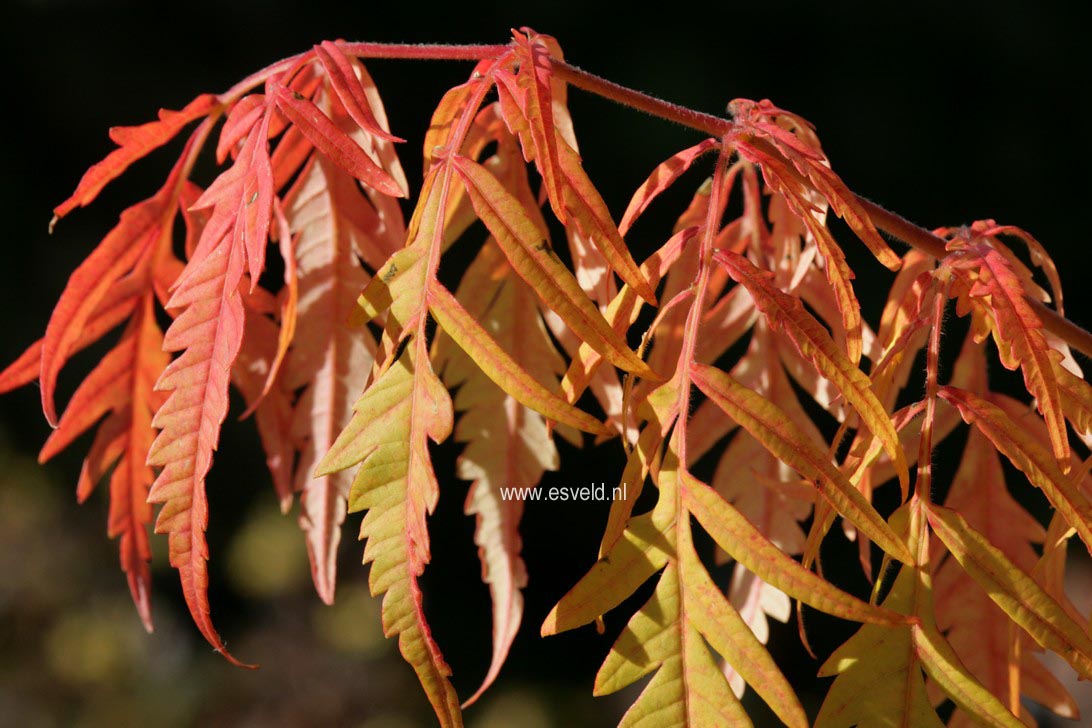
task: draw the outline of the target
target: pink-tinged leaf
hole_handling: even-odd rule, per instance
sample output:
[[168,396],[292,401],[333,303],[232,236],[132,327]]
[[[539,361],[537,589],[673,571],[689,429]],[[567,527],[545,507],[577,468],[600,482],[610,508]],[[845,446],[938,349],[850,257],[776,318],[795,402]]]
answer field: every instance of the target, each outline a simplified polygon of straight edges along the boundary
[[857,198],[831,169],[810,124],[797,116],[779,109],[767,100],[756,102],[739,98],[728,105],[739,129],[733,136],[733,140],[742,156],[761,165],[774,159],[792,173],[796,183],[812,189],[826,199],[835,213],[844,220],[881,263],[893,270],[898,270],[900,260],[882,238]]
[[380,126],[372,112],[363,86],[355,74],[351,60],[336,43],[325,41],[319,45],[315,46],[314,51],[325,71],[331,85],[349,116],[367,133],[384,140],[399,142],[404,140],[394,136]]
[[971,392],[950,386],[940,388],[939,395],[958,409],[964,420],[979,429],[1014,466],[1026,474],[1032,484],[1040,488],[1054,507],[1076,531],[1088,549],[1092,552],[1092,505],[1063,472],[1055,460],[1034,437],[996,406]]
[[225,121],[217,144],[216,157],[218,163],[222,165],[227,158],[245,138],[249,135],[255,124],[259,122],[266,113],[267,107],[267,101],[264,95],[258,94],[252,94],[244,97],[232,108]]
[[[545,471],[558,469],[559,455],[542,416],[514,400],[485,375],[472,358],[441,331],[433,347],[433,358],[447,388],[455,392],[454,406],[461,413],[455,428],[455,440],[467,444],[457,461],[456,472],[459,478],[472,481],[465,508],[466,514],[476,516],[475,540],[482,565],[482,577],[491,591],[493,619],[492,662],[479,690],[463,704],[470,705],[496,680],[519,628],[523,612],[522,588],[526,586],[527,572],[520,554],[522,543],[518,528],[524,508],[522,500],[503,497],[503,488],[536,487]],[[486,242],[462,278],[456,295],[472,317],[496,336],[499,345],[542,386],[553,390],[565,365],[545,329],[534,292],[515,274],[494,241]]]
[[229,377],[244,335],[244,310],[239,287],[245,273],[244,251],[229,234],[207,245],[203,238],[196,251],[204,254],[189,261],[167,306],[180,311],[165,336],[164,349],[183,353],[165,369],[155,388],[170,394],[151,424],[161,431],[149,452],[148,464],[162,468],[149,494],[148,501],[163,504],[156,522],[156,532],[168,534],[170,563],[178,570],[185,599],[196,625],[211,645],[234,664],[243,665],[229,654],[212,624],[208,599],[207,543],[204,537],[209,515],[204,483],[219,439],[221,425],[227,413]]
[[285,206],[291,228],[298,235],[294,255],[299,271],[299,305],[297,333],[285,364],[282,380],[289,391],[303,390],[293,415],[292,438],[301,455],[295,476],[295,487],[301,494],[300,524],[306,534],[313,579],[317,591],[324,602],[332,603],[335,593],[337,554],[352,475],[345,471],[317,478],[313,476],[316,465],[352,417],[352,406],[374,360],[375,342],[366,328],[348,326],[358,295],[370,280],[358,257],[365,254],[370,263],[386,255],[384,240],[378,237],[381,224],[353,178],[324,157],[316,155],[286,199]]
[[244,264],[250,275],[250,292],[255,293],[264,264],[274,200],[274,182],[269,154],[268,131],[272,108],[267,102],[264,114],[258,122],[252,126],[232,166],[215,180],[192,205],[193,210],[199,211],[213,208],[206,221],[194,225],[200,229],[200,236],[190,255],[191,261],[201,259],[209,255],[225,236],[231,236],[230,247],[239,249],[244,256]]
[[618,229],[621,235],[626,235],[636,220],[647,208],[655,198],[668,188],[704,154],[718,146],[719,140],[710,138],[677,153],[656,167],[650,175],[634,194],[623,216]]
[[278,243],[285,266],[284,277],[284,286],[280,295],[280,324],[277,339],[276,353],[271,363],[260,397],[249,405],[243,417],[248,416],[271,390],[296,332],[299,293],[297,264],[291,230],[279,203],[275,202],[274,211],[278,226]]
[[[317,65],[306,60],[308,53],[298,57],[295,66],[282,75],[274,76],[272,80],[282,82],[291,91],[307,100],[315,98],[320,89],[324,88],[326,79]],[[279,109],[275,109],[270,121],[268,138],[272,140],[284,133],[292,126],[291,122]],[[270,92],[270,84],[267,80],[265,90],[267,96]]]
[[253,410],[256,424],[282,513],[287,513],[291,507],[293,496],[293,465],[296,453],[291,431],[293,409],[289,393],[278,385],[264,392],[276,353],[278,333],[276,324],[264,315],[252,315],[247,318],[243,341],[231,375],[232,384],[240,391],[249,411]]
[[854,365],[859,362],[863,347],[860,306],[852,285],[855,275],[849,267],[843,252],[826,226],[826,209],[821,198],[803,182],[795,181],[791,170],[775,157],[762,158],[761,164],[764,176],[770,188],[779,193],[793,214],[805,225],[825,264],[824,269],[829,284],[838,302],[846,334],[846,351]]
[[605,203],[583,168],[580,156],[554,122],[550,57],[547,46],[554,39],[533,34],[525,36],[517,32],[515,38],[516,75],[500,69],[494,74],[505,120],[512,132],[519,135],[526,159],[535,161],[554,213],[569,228],[574,228],[581,238],[592,241],[613,270],[643,298],[650,303],[655,303],[655,292],[641,274],[618,230]]
[[249,159],[244,161],[247,165],[242,182],[241,199],[243,207],[238,214],[243,223],[234,226],[235,244],[244,248],[252,291],[256,288],[264,267],[266,250],[269,238],[270,222],[274,207],[274,182],[268,144],[266,140],[270,116],[268,112],[251,132],[239,155],[249,155]]
[[[381,167],[386,170],[402,192],[402,197],[409,197],[409,186],[399,158],[395,142],[365,133],[359,129],[353,131],[352,136],[361,142],[363,148],[376,159]],[[371,112],[379,128],[389,134],[390,128],[388,118],[380,95],[374,81],[360,60],[352,59],[351,65],[363,90]],[[393,219],[402,220],[401,206],[398,200],[369,188],[365,190],[382,220]],[[397,242],[402,242],[401,237]]]
[[533,144],[533,151],[524,144],[526,159],[535,161],[548,190],[548,195],[559,219],[564,219],[561,173],[552,99],[552,67],[550,53],[544,42],[550,36],[541,36],[525,28],[524,33],[514,32],[513,36],[517,69],[514,83],[509,81],[510,75],[497,73],[498,82],[506,83],[512,94],[518,101]]
[[122,174],[131,164],[169,141],[186,125],[214,110],[218,102],[215,96],[206,94],[196,98],[180,111],[160,110],[158,120],[134,127],[118,127],[111,129],[110,137],[119,147],[85,173],[72,196],[63,202],[54,209],[55,220],[64,216],[77,207],[85,206],[94,200],[105,185]]
[[[973,223],[967,228],[954,230],[942,228],[937,234],[946,236],[950,234],[965,233],[970,237],[986,239],[1009,259],[1014,266],[1026,270],[999,239],[1003,235],[1017,238],[1027,247],[1033,263],[1043,270],[1051,287],[1051,297],[1059,313],[1064,313],[1062,285],[1059,273],[1053,260],[1039,241],[1028,232],[1018,227],[1009,225],[999,225],[993,220],[980,220]],[[1027,271],[1027,276],[1022,276],[1027,282],[1032,283],[1030,271]]]
[[403,197],[404,193],[395,180],[381,167],[354,141],[338,127],[316,106],[305,98],[297,98],[295,94],[283,85],[274,85],[273,92],[278,107],[307,138],[320,151],[340,167],[369,186],[391,197]]

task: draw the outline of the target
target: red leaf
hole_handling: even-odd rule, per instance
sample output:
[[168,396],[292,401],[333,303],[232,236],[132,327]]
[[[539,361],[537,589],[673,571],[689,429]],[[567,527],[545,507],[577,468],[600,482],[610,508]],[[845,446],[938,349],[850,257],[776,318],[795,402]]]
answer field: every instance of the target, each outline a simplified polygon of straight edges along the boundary
[[618,228],[621,235],[625,236],[636,220],[659,194],[668,188],[704,154],[719,145],[719,140],[710,138],[677,153],[656,167],[647,179],[634,194]]
[[[79,336],[71,346],[69,354],[74,354],[97,340],[124,320],[131,314],[143,287],[143,281],[132,281],[132,276],[128,276],[108,291],[82,328]],[[30,346],[19,358],[0,373],[0,393],[7,392],[39,378],[41,367],[43,341],[39,340]]]
[[121,147],[113,151],[103,160],[90,168],[81,179],[74,194],[54,209],[55,220],[64,216],[77,207],[85,206],[94,200],[105,185],[122,174],[131,164],[172,139],[184,126],[212,111],[218,102],[214,95],[205,94],[197,97],[180,111],[164,110],[159,111],[159,120],[133,127],[116,127],[110,130],[111,139]]
[[175,214],[175,204],[169,184],[157,195],[126,210],[118,224],[71,276],[54,310],[42,341],[40,378],[43,410],[48,421],[55,426],[57,421],[54,395],[57,377],[68,358],[85,335],[85,327],[111,290],[163,236],[170,234],[172,221]]
[[389,141],[399,142],[404,141],[382,128],[372,113],[361,82],[356,76],[350,60],[336,43],[325,41],[314,48],[316,56],[325,70],[331,85],[349,116],[366,132],[376,137]]
[[152,390],[153,383],[167,365],[168,357],[162,350],[163,337],[155,321],[152,296],[149,288],[117,346],[110,351],[77,389],[57,428],[43,447],[39,458],[43,463],[65,447],[108,412],[108,417],[100,426],[93,445],[84,462],[77,493],[78,499],[83,502],[112,466],[108,536],[121,537],[119,548],[122,568],[126,573],[133,599],[146,629],[152,632],[149,563],[151,552],[147,529],[153,512],[146,498],[154,475],[145,462],[155,433],[151,425],[152,414],[162,403],[163,397]]
[[282,85],[274,84],[273,91],[277,105],[285,114],[315,146],[336,164],[373,188],[391,197],[403,197],[404,193],[393,178],[365,153],[363,149],[340,129],[317,107],[303,97],[299,97]]

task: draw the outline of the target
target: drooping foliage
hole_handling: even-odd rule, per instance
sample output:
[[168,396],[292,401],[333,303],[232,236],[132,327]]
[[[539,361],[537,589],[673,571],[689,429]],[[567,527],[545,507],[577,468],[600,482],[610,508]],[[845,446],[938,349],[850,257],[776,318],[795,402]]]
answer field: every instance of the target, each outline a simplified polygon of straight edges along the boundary
[[[766,101],[735,100],[715,135],[668,158],[638,187],[619,224],[583,167],[566,95],[580,80],[553,39],[524,28],[505,46],[471,47],[457,56],[477,62],[470,76],[441,98],[424,137],[424,185],[410,191],[382,103],[361,57],[429,54],[427,50],[328,41],[253,76],[223,95],[206,95],[145,125],[111,130],[117,149],[87,172],[54,221],[89,203],[130,165],[194,126],[163,188],[131,208],[71,276],[41,340],[0,375],[0,392],[38,379],[45,416],[56,428],[41,451],[43,462],[94,429],[76,493],[85,500],[100,480],[109,480],[110,525],[139,615],[150,631],[149,579],[152,513],[196,626],[214,648],[235,663],[213,625],[209,597],[206,482],[234,385],[258,427],[276,496],[286,514],[296,501],[319,598],[335,600],[336,556],[346,514],[364,512],[360,532],[373,595],[383,595],[382,626],[414,668],[441,725],[451,726],[498,676],[519,628],[529,574],[521,556],[520,519],[527,504],[508,496],[562,467],[554,439],[612,441],[628,455],[595,562],[545,618],[543,636],[598,622],[649,580],[655,589],[622,630],[593,681],[598,695],[646,680],[622,725],[749,725],[739,697],[751,688],[786,725],[941,725],[951,702],[949,725],[1032,723],[1024,697],[1071,718],[1077,706],[1036,654],[1055,651],[1082,677],[1092,678],[1092,638],[1065,590],[1065,547],[1074,536],[1092,551],[1092,481],[1078,453],[1092,441],[1092,393],[1066,343],[1044,325],[1044,301],[1062,313],[1061,278],[1040,242],[1018,228],[987,221],[937,231],[944,255],[893,251],[864,203],[836,176],[809,122]],[[493,603],[492,662],[479,690],[463,701],[428,622],[420,579],[432,557],[428,519],[454,477],[471,482],[465,506]],[[794,602],[860,624],[856,634],[819,664],[819,675],[834,677],[818,715],[809,716],[766,647],[770,620],[789,621]],[[660,194],[704,166],[710,173],[651,257],[635,261],[625,238]],[[862,311],[846,256],[827,223],[833,215],[895,276],[875,331]],[[823,577],[821,546],[837,529],[855,541],[874,595],[851,595]],[[118,328],[122,333],[57,415],[56,382],[69,357]],[[965,423],[970,430],[952,483],[933,482],[932,449]],[[1023,376],[1028,402],[992,391],[987,373],[989,357]],[[454,243],[477,251],[453,291],[436,274]],[[452,437],[464,446],[454,473],[437,473],[429,448]],[[199,156],[210,146],[221,172],[204,188],[190,177]],[[1033,488],[1053,507],[1050,524],[1041,523],[1022,505]],[[944,337],[947,310],[971,321],[963,343]],[[1007,241],[1019,241],[1050,286],[1048,292]],[[892,513],[877,508],[874,493],[885,487],[902,503]],[[650,487],[652,508],[637,512],[639,494]],[[619,99],[609,83],[587,88]],[[399,197],[416,200],[407,222]]]

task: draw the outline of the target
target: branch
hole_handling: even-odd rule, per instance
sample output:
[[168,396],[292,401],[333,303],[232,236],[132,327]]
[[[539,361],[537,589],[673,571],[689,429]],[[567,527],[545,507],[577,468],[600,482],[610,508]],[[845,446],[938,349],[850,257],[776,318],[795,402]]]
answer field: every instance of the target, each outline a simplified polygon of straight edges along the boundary
[[563,61],[551,59],[551,63],[555,76],[576,87],[623,105],[684,126],[702,131],[719,138],[728,133],[733,127],[733,121],[668,102],[636,90],[621,85],[573,66]]
[[[869,215],[876,227],[935,258],[942,258],[947,254],[946,240],[908,221],[901,216],[863,198],[857,198]],[[1026,296],[1042,322],[1045,329],[1088,357],[1092,358],[1092,334],[1033,297]]]
[[[557,76],[574,86],[618,103],[721,138],[733,128],[732,120],[707,114],[664,101],[597,76],[555,59],[553,65]],[[925,229],[865,199],[857,197],[877,228],[913,247],[935,258],[943,258],[947,253],[945,240]],[[1046,330],[1086,356],[1092,359],[1092,334],[1039,301],[1029,296],[1028,300],[1034,307]]]
[[[719,138],[729,133],[733,127],[733,120],[683,107],[627,87],[578,68],[559,59],[551,59],[555,75],[573,86],[617,103]],[[463,45],[356,43],[341,42],[341,47],[349,54],[363,58],[470,61],[497,57],[510,49],[512,45]],[[935,258],[946,256],[946,242],[929,231],[863,198],[858,198],[878,229]],[[1092,358],[1092,334],[1039,301],[1028,297],[1047,330],[1087,357]],[[225,102],[238,96],[274,75],[288,70],[304,57],[306,53],[282,60],[245,79],[220,97]]]

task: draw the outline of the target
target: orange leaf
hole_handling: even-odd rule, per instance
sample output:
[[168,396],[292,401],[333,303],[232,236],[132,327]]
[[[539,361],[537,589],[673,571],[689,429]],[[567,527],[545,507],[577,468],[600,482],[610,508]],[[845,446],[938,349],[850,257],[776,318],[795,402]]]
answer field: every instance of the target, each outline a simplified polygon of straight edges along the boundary
[[42,404],[47,420],[56,425],[54,394],[58,374],[79,341],[84,338],[85,326],[122,276],[133,268],[141,257],[148,255],[150,250],[162,236],[169,235],[176,210],[171,190],[168,185],[155,196],[126,210],[118,224],[71,276],[52,314],[42,342],[40,375]]
[[646,180],[634,194],[618,228],[620,234],[625,235],[637,219],[647,208],[655,198],[668,188],[702,156],[720,143],[718,139],[710,138],[675,154],[657,166]]
[[81,179],[74,194],[54,209],[55,220],[65,216],[73,209],[87,205],[94,200],[105,185],[122,174],[130,165],[169,141],[186,125],[214,110],[218,102],[214,95],[206,94],[197,97],[180,111],[160,110],[158,120],[134,127],[116,127],[110,130],[111,139],[120,146],[103,160],[90,168]]
[[999,450],[1041,490],[1056,509],[1076,531],[1092,553],[1092,505],[1063,472],[1058,464],[1036,440],[995,405],[970,392],[950,386],[940,388],[939,395],[959,410],[964,420],[981,430]]
[[1069,447],[1064,414],[1055,373],[1055,362],[1061,361],[1061,354],[1051,349],[1045,337],[1042,323],[1026,298],[1024,286],[1003,254],[981,243],[959,249],[948,258],[949,262],[961,273],[976,272],[977,276],[963,284],[972,303],[988,311],[991,321],[991,330],[1003,364],[1011,370],[1021,367],[1027,388],[1036,398],[1038,407],[1047,423],[1055,456],[1064,473],[1069,471]]
[[557,257],[517,200],[487,170],[470,160],[460,157],[453,157],[455,168],[463,179],[476,211],[493,234],[516,271],[536,292],[548,307],[557,312],[574,331],[616,366],[645,378],[658,379],[658,375],[630,350],[622,338],[606,321],[580,288],[575,279]]
[[900,481],[905,489],[908,479],[907,463],[893,424],[884,407],[873,392],[869,378],[861,372],[835,344],[826,329],[805,310],[800,300],[783,292],[774,285],[771,274],[760,270],[743,257],[729,251],[721,250],[714,257],[728,269],[729,274],[749,291],[757,306],[773,329],[785,332],[802,356],[812,363],[819,373],[831,381],[860,416],[862,421],[881,442],[885,451],[894,462]]

